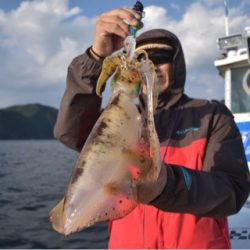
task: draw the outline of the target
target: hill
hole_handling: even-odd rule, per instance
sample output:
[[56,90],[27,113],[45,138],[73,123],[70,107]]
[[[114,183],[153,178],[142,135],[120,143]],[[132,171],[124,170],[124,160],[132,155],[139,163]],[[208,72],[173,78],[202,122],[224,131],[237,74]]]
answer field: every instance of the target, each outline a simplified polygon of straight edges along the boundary
[[0,110],[0,139],[53,139],[53,129],[56,119],[58,110],[52,107],[46,106],[39,104],[30,104],[26,105],[17,105],[5,108]]

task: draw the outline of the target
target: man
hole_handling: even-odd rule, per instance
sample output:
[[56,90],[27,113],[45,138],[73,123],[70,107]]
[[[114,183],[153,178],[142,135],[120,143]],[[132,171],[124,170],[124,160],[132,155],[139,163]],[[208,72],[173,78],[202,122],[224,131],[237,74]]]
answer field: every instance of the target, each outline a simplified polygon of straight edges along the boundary
[[[150,199],[149,204],[140,203],[130,214],[121,219],[110,222],[110,231],[109,248],[118,248],[230,248],[227,221],[227,216],[238,212],[248,197],[249,187],[249,173],[239,132],[234,122],[232,114],[224,105],[214,101],[201,100],[189,98],[183,93],[186,73],[184,57],[180,43],[176,36],[167,30],[151,30],[140,35],[137,39],[137,48],[142,48],[148,51],[150,57],[154,63],[160,89],[160,93],[155,118],[156,128],[161,145],[162,169],[161,175],[154,185],[160,187],[156,189],[151,187],[147,188],[142,186],[139,191],[139,200],[145,203],[143,196],[149,193]],[[55,136],[68,146],[80,151],[100,112],[101,99],[95,94],[95,85],[101,70],[103,59],[122,46],[122,42],[128,34],[128,23],[132,25],[138,24],[139,15],[131,9],[116,9],[101,15],[96,22],[96,33],[93,45],[83,54],[74,59],[69,67],[66,90],[61,105],[55,129]],[[141,99],[140,109],[143,115],[145,103],[143,93]]]

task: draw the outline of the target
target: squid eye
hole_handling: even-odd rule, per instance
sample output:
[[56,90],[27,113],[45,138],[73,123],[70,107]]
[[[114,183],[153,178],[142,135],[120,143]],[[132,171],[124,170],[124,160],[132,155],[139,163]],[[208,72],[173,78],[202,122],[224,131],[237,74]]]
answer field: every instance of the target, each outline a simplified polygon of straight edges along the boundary
[[138,55],[137,60],[139,62],[145,61],[146,59],[146,57],[144,53],[142,53]]

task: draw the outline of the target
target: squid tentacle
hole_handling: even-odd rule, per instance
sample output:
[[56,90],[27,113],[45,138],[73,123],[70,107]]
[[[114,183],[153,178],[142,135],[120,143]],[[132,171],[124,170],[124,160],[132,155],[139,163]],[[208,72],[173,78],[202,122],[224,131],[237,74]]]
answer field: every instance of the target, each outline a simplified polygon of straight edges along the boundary
[[157,86],[155,79],[155,75],[154,66],[152,62],[148,60],[147,59],[147,63],[143,64],[141,69],[144,74],[146,79],[147,99],[147,127],[148,137],[150,152],[152,159],[152,171],[148,173],[148,178],[150,181],[154,181],[158,178],[160,171],[161,167],[160,146],[158,137],[155,129],[154,116],[154,112],[155,108],[156,108],[158,95]]
[[102,87],[110,77],[115,71],[117,68],[121,63],[121,59],[119,55],[114,56],[112,55],[107,57],[106,57],[103,62],[102,70],[97,82],[96,89],[96,94],[100,97],[102,97],[101,93]]

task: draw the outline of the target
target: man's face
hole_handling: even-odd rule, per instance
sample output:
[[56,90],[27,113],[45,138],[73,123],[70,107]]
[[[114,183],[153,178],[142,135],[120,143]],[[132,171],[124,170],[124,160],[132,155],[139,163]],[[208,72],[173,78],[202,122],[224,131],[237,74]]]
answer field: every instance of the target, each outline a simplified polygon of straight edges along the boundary
[[172,64],[170,63],[166,63],[164,64],[157,64],[153,66],[155,66],[155,70],[157,77],[158,81],[159,93],[160,93],[167,89],[170,84],[171,80],[171,72]]
[[150,60],[154,63],[156,75],[158,81],[157,81],[159,89],[159,93],[160,93],[167,89],[170,84],[171,80],[172,68],[172,62],[171,64],[172,59],[172,55],[165,50],[160,50],[154,49],[152,50],[147,50],[148,55]]

